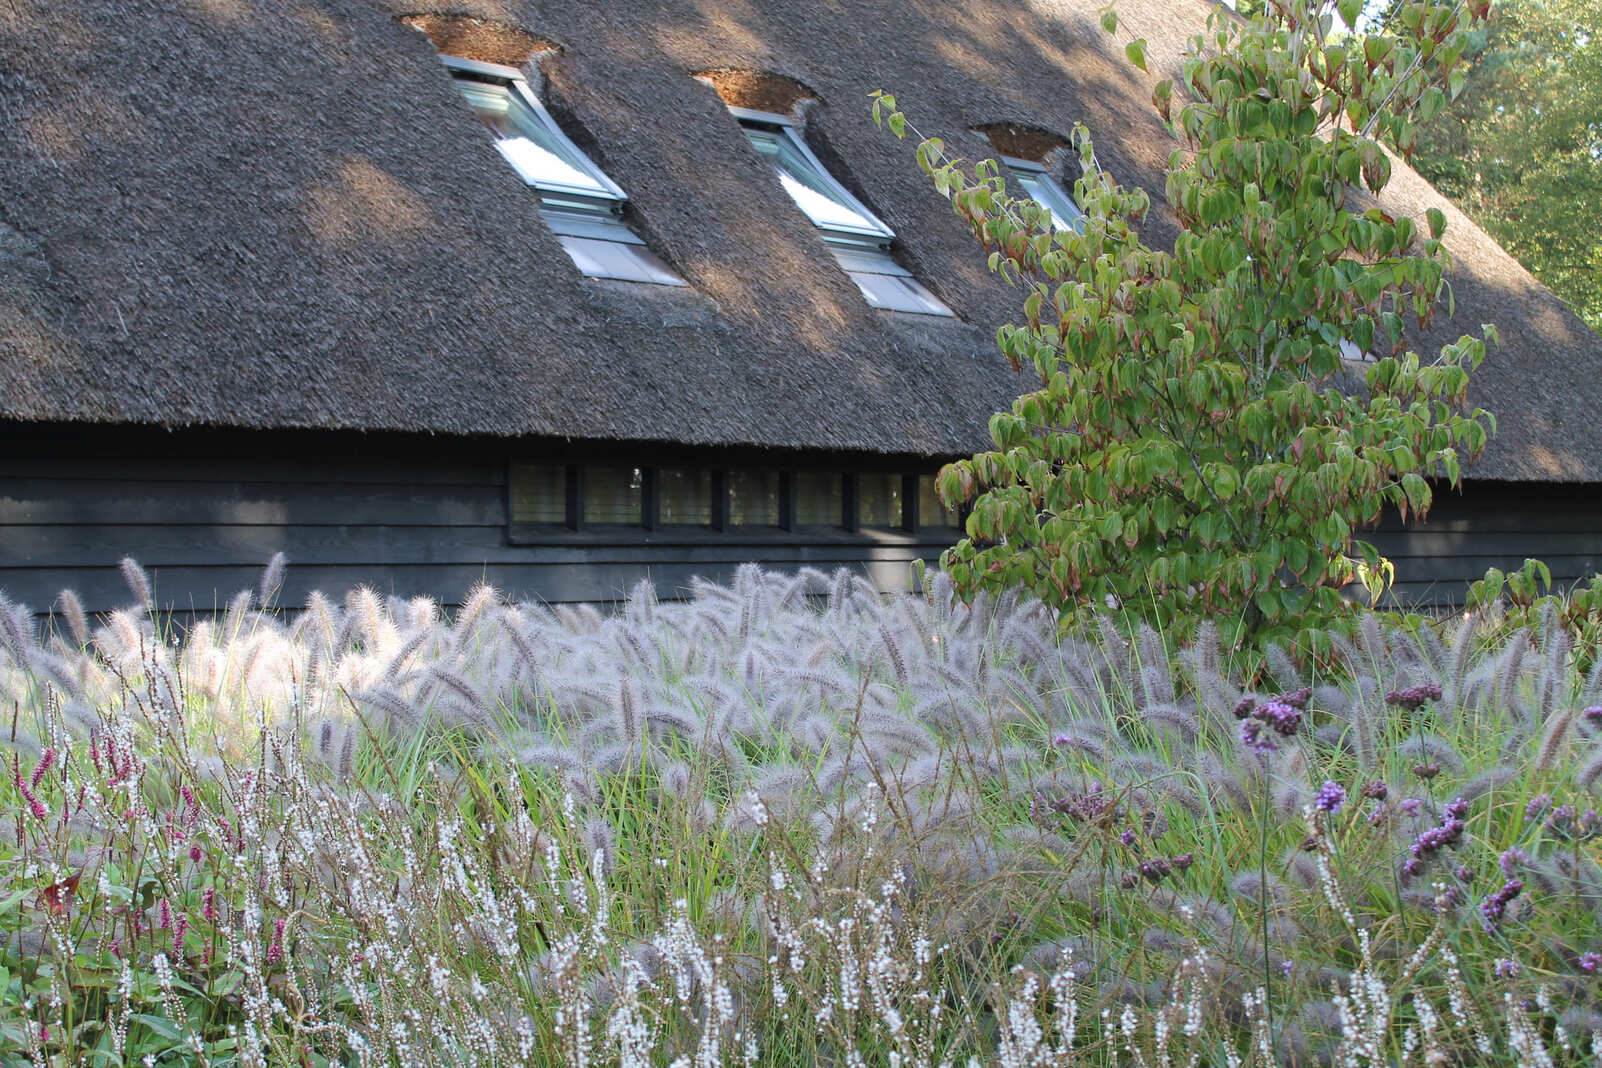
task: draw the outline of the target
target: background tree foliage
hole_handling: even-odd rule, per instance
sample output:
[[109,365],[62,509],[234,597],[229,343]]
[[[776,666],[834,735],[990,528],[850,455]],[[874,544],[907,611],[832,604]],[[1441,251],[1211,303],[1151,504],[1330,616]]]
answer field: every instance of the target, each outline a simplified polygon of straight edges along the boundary
[[[1176,629],[1205,617],[1258,641],[1291,639],[1312,652],[1328,646],[1328,627],[1351,609],[1341,591],[1356,579],[1378,597],[1391,573],[1388,563],[1354,533],[1391,505],[1405,517],[1428,511],[1431,475],[1457,483],[1461,459],[1480,452],[1493,426],[1487,413],[1465,410],[1469,373],[1484,357],[1484,341],[1466,336],[1427,359],[1404,349],[1404,323],[1428,321],[1445,290],[1441,213],[1416,221],[1362,206],[1360,192],[1379,193],[1391,175],[1382,141],[1405,154],[1464,81],[1463,52],[1488,12],[1487,0],[1407,0],[1378,34],[1355,33],[1362,0],[1277,0],[1240,20],[1219,9],[1189,46],[1177,79],[1158,82],[1152,103],[1184,146],[1170,157],[1164,196],[1182,228],[1171,252],[1146,245],[1137,227],[1150,206],[1144,190],[1124,188],[1097,167],[1089,131],[1074,131],[1084,170],[1074,192],[1087,217],[1082,232],[1054,228],[1050,212],[1028,198],[1013,198],[993,160],[971,169],[948,157],[939,138],[922,139],[918,160],[989,253],[990,269],[1024,286],[1023,323],[999,330],[1000,349],[1016,366],[1033,368],[1040,385],[990,421],[995,449],[944,468],[938,486],[948,503],[972,501],[965,537],[942,561],[960,591],[1022,587],[1073,617],[1112,603]],[[1366,369],[1366,388],[1341,388],[1346,341],[1377,357]],[[878,96],[873,113],[900,137],[909,126],[892,97]],[[1127,42],[1128,60],[1145,69],[1145,43]],[[1109,8],[1102,25],[1116,33],[1117,17]]]
[[1602,333],[1602,120],[1602,0],[1507,0],[1469,44],[1470,71],[1465,91],[1421,135],[1413,162],[1419,171],[1460,206],[1595,329]]

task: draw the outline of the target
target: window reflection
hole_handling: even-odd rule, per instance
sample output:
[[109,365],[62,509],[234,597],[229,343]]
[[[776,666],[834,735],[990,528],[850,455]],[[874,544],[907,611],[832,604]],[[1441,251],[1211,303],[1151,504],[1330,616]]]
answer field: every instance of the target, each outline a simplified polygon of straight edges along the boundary
[[644,478],[642,468],[614,467],[594,467],[587,469],[583,491],[583,521],[587,524],[611,524],[642,525],[643,488]]

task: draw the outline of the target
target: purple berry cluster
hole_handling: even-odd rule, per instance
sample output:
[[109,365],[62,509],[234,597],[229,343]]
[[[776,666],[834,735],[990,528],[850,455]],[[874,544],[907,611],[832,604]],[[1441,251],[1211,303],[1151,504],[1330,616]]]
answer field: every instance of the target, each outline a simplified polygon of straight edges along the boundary
[[1418,709],[1428,702],[1440,700],[1442,693],[1441,687],[1435,683],[1426,683],[1390,691],[1386,695],[1386,701],[1390,704],[1410,711]]

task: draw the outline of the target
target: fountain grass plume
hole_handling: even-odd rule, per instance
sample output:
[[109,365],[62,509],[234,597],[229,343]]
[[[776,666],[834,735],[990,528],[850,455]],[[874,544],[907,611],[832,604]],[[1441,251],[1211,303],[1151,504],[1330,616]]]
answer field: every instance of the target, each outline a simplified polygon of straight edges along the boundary
[[[872,597],[850,573],[790,577],[743,568],[732,588],[701,582],[686,604],[638,587],[616,612],[508,604],[483,591],[451,619],[427,603],[356,593],[337,604],[315,594],[294,620],[252,599],[243,627],[202,620],[174,643],[164,621],[135,608],[91,623],[86,647],[40,642],[20,615],[0,667],[0,690],[22,711],[4,784],[32,848],[65,872],[94,854],[82,830],[38,823],[23,786],[53,820],[66,809],[57,774],[84,785],[89,824],[130,752],[148,762],[137,788],[153,819],[125,833],[155,835],[173,900],[214,885],[236,918],[216,949],[270,993],[295,983],[334,1046],[347,1031],[405,1061],[384,997],[478,1056],[514,1060],[520,1019],[549,1050],[560,991],[617,991],[624,946],[664,939],[662,981],[703,951],[712,977],[691,983],[691,998],[725,981],[735,1018],[776,1028],[775,982],[816,1021],[793,1056],[835,1062],[879,1020],[868,976],[935,976],[951,992],[949,1049],[991,1059],[983,1035],[1027,1034],[1025,1016],[995,1018],[989,991],[1013,989],[1032,947],[1073,941],[1083,1041],[1124,1043],[1124,997],[1148,1042],[1195,937],[1207,952],[1209,1050],[1246,1050],[1266,1017],[1272,1044],[1338,1042],[1316,1004],[1405,962],[1449,921],[1459,977],[1420,964],[1405,996],[1449,1007],[1461,981],[1478,1004],[1534,990],[1496,972],[1495,961],[1519,956],[1526,974],[1564,977],[1546,1020],[1594,1012],[1598,1000],[1578,960],[1602,947],[1595,815],[1584,815],[1602,768],[1602,743],[1576,703],[1588,686],[1557,639],[1452,620],[1443,636],[1411,637],[1378,617],[1341,673],[1265,662],[1224,652],[1207,628],[1176,650],[1154,630],[1127,636],[1116,619],[1062,636],[1050,614],[1017,596],[958,603],[934,575],[919,596]],[[1239,746],[1235,714],[1294,699],[1301,724],[1262,758]],[[1501,852],[1516,844],[1528,857],[1527,888],[1502,906],[1493,936],[1479,922]],[[1460,795],[1471,808],[1421,878],[1397,878],[1410,847]],[[635,991],[673,1042],[699,1042],[707,1009],[686,1010],[645,983]],[[213,980],[196,941],[176,955],[171,928],[158,936],[169,967],[203,999]],[[173,842],[164,827],[183,827],[182,785],[227,821]],[[0,878],[32,916],[51,883],[19,864]],[[322,1048],[287,1017],[251,1023],[288,1048]],[[153,934],[118,949],[156,983]],[[212,856],[243,861],[260,878],[212,880]],[[603,1019],[568,1008],[563,1024],[601,1041]],[[1388,705],[1384,696],[1439,682],[1442,696]],[[311,988],[330,975],[374,1012]],[[554,970],[534,994],[530,964],[546,953]],[[212,1006],[243,1036],[242,1001]],[[242,804],[262,839],[240,846]],[[1269,963],[1273,1008],[1254,1000]],[[199,897],[177,911],[206,928]],[[884,958],[866,932],[904,948]],[[1435,879],[1458,895],[1442,914]],[[863,976],[854,996],[840,988],[840,974]],[[166,1012],[158,993],[134,1015]],[[30,785],[47,748],[57,763]],[[1402,1061],[1400,1024],[1384,1040]],[[1543,691],[1562,698],[1535,720]],[[918,924],[940,936],[916,950]],[[1553,800],[1526,817],[1533,795]]]

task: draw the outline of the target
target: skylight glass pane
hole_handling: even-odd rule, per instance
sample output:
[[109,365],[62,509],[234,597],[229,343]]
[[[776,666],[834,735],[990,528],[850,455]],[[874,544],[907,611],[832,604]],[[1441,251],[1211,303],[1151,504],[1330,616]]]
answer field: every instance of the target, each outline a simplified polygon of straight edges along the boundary
[[637,526],[642,525],[643,487],[643,471],[638,468],[612,467],[592,467],[586,469],[583,490],[583,521],[587,524],[615,525],[622,524]]
[[566,469],[561,465],[513,464],[510,470],[510,510],[512,523],[561,524],[567,522]]
[[558,239],[580,271],[589,277],[677,286],[687,285],[665,263],[644,245],[558,233]]
[[777,527],[780,523],[780,479],[777,472],[761,470],[737,470],[729,472],[729,524],[738,527]]
[[874,472],[860,475],[858,482],[858,521],[860,527],[897,528],[903,527],[902,490],[902,478],[901,474]]
[[1012,175],[1028,196],[1051,212],[1056,228],[1082,231],[1084,223],[1084,214],[1073,200],[1054,178],[1047,173],[1013,169]]
[[513,87],[458,77],[456,84],[480,118],[496,137],[497,148],[525,181],[539,189],[577,193],[613,200],[620,198],[617,190],[602,178],[599,170],[555,125],[545,113],[534,106]]
[[831,251],[856,284],[870,306],[886,310],[952,317],[954,313],[892,258],[885,249],[831,245]]
[[1375,359],[1371,353],[1366,352],[1350,339],[1342,338],[1339,344],[1341,358],[1348,361],[1361,362],[1370,362]]
[[658,514],[661,525],[684,526],[710,526],[712,519],[712,494],[711,473],[706,470],[662,468],[657,473]]
[[843,514],[842,477],[838,472],[803,471],[795,476],[795,521],[798,526],[818,526],[841,527]]
[[858,271],[848,272],[870,306],[884,310],[950,317],[953,312],[917,281],[909,277]]
[[773,162],[782,185],[800,209],[819,227],[889,237],[890,233],[882,224],[861,210],[850,195],[807,154],[801,151],[786,132],[747,127],[747,133],[754,147]]

